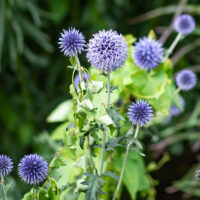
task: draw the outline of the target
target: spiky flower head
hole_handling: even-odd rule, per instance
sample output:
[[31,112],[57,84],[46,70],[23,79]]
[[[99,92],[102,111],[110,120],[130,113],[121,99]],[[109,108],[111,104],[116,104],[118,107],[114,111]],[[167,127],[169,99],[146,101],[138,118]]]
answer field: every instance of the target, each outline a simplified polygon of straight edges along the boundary
[[27,155],[22,158],[18,166],[18,171],[19,175],[24,182],[28,184],[38,184],[43,181],[46,177],[48,172],[48,166],[46,161],[40,156],[36,154],[29,154],[31,155]]
[[181,110],[184,109],[185,105],[185,102],[182,96],[179,96],[180,104],[182,108],[182,109],[180,109],[177,105],[173,104],[171,105],[169,113],[170,116],[176,116],[180,114],[180,112],[181,114],[183,110]]
[[128,46],[123,36],[115,31],[111,30],[107,31],[103,30],[93,35],[93,36],[89,41],[89,43],[87,47],[87,58],[90,63],[93,67],[95,67],[100,70],[110,72],[115,70],[121,67],[124,63],[127,58],[128,54]]
[[[79,74],[77,74],[74,79],[74,81],[76,92],[78,90],[78,86],[80,83],[80,78]],[[82,73],[83,79],[83,81],[86,82],[89,80],[89,75],[85,72]]]
[[174,23],[174,27],[177,32],[182,34],[185,35],[190,34],[195,28],[195,21],[193,17],[187,14],[182,14],[184,15],[179,15],[181,16],[177,17]]
[[164,51],[164,49],[162,45],[159,41],[145,37],[139,39],[139,42],[136,42],[134,49],[134,53],[133,56],[135,64],[142,69],[151,70],[157,67],[161,62],[163,57]]
[[0,177],[3,177],[1,176],[6,177],[4,176],[9,175],[13,168],[13,163],[11,159],[12,158],[10,158],[6,155],[0,155]]
[[184,70],[183,70],[178,73],[176,77],[176,83],[178,87],[182,90],[187,90],[185,91],[192,89],[196,84],[196,75],[190,70],[186,70],[188,69]]
[[133,104],[129,106],[128,110],[128,114],[129,120],[133,123],[131,124],[142,126],[140,127],[147,125],[150,121],[153,115],[152,112],[152,108],[149,103],[145,100],[137,100],[136,103],[131,103]]
[[85,37],[84,37],[82,33],[78,30],[74,28],[70,28],[67,30],[64,29],[62,33],[61,31],[61,36],[58,43],[60,45],[59,47],[64,54],[66,56],[73,57],[71,56],[76,56],[81,53],[86,45]]

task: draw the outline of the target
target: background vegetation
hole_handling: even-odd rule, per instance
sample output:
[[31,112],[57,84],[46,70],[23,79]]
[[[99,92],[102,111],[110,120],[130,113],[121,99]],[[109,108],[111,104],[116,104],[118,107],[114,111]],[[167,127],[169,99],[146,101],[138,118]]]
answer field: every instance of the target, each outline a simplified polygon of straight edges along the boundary
[[[177,2],[172,0],[148,0],[144,1],[138,0],[49,0],[38,1],[34,0],[0,0],[0,7],[0,128],[0,153],[6,154],[13,158],[14,162],[18,163],[20,158],[25,154],[36,152],[42,155],[50,162],[57,149],[57,144],[50,139],[49,135],[59,123],[47,124],[46,119],[50,112],[62,101],[71,98],[69,92],[69,85],[71,81],[71,70],[66,68],[68,61],[59,51],[57,43],[61,29],[73,26],[81,30],[88,40],[92,34],[102,29],[115,29],[124,34],[132,33],[136,38],[148,34],[149,30],[153,28],[159,38],[168,27],[177,8]],[[145,161],[148,169],[154,179],[153,183],[156,187],[156,191],[152,189],[152,193],[157,193],[156,199],[200,199],[199,186],[190,181],[195,179],[195,172],[198,168],[200,141],[199,127],[200,103],[200,82],[190,93],[182,93],[186,103],[185,112],[178,117],[173,118],[169,124],[151,127],[144,139],[146,156]],[[172,60],[175,64],[175,71],[185,68],[190,68],[197,73],[199,78],[200,64],[200,42],[198,38],[200,34],[199,24],[200,14],[200,4],[198,0],[180,1],[185,4],[183,11],[191,14],[196,18],[197,28],[195,32],[180,43],[177,48]],[[9,180],[12,184],[9,195],[11,199],[20,199],[30,188],[18,179],[18,175],[14,172]],[[166,41],[166,45],[171,44],[176,34],[172,32]],[[125,189],[123,197],[129,198]]]

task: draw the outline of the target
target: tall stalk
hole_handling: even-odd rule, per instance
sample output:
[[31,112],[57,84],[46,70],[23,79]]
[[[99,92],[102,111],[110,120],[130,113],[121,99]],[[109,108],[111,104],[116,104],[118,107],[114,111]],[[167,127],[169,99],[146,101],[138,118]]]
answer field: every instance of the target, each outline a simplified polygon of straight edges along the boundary
[[6,200],[7,200],[6,190],[5,185],[4,177],[2,175],[1,177],[1,181],[4,195],[5,199]]
[[77,56],[75,57],[78,70],[79,73],[80,85],[82,81],[83,83],[83,77],[80,63],[79,58]]
[[175,39],[168,50],[166,55],[163,60],[164,63],[166,60],[171,54],[178,43],[181,38],[182,34],[180,33],[178,33]]
[[[126,151],[123,162],[120,176],[117,186],[115,193],[112,200],[115,200],[119,191],[123,177],[125,168],[128,155],[130,148],[134,141],[135,140],[131,140],[131,142],[129,142],[127,146]],[[134,135],[134,139],[138,139],[137,138],[139,131],[139,125],[137,125],[136,130]]]
[[89,155],[89,159],[91,167],[91,170],[92,172],[95,166],[92,158],[92,154],[90,146],[90,137],[88,134],[87,138],[88,148]]
[[[104,163],[105,151],[106,139],[107,131],[105,127],[104,130],[102,145],[102,149],[101,160],[100,165],[99,176],[102,176]],[[110,105],[110,74],[108,71],[107,78],[107,111],[109,111]]]

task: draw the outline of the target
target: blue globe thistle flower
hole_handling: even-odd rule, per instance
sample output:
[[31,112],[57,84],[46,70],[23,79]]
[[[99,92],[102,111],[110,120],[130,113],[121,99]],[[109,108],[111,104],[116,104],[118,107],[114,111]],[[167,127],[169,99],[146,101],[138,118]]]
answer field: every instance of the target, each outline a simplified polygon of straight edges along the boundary
[[13,163],[11,159],[6,155],[0,155],[0,177],[4,176],[9,175],[13,168]]
[[64,54],[66,56],[73,57],[71,56],[76,56],[81,53],[86,45],[85,36],[84,38],[83,34],[74,28],[70,28],[67,30],[63,30],[63,32],[61,32],[61,36],[58,43],[60,45],[59,47]]
[[[180,114],[181,112],[182,114],[182,109],[180,109],[177,105],[173,104],[172,104],[170,108],[169,115],[172,116],[176,116]],[[185,102],[182,96],[179,96],[181,107],[184,108],[185,106]]]
[[115,31],[109,30],[107,31],[103,30],[93,35],[93,38],[90,39],[87,48],[87,58],[90,63],[93,67],[95,67],[100,70],[110,72],[115,70],[121,67],[124,63],[127,58],[128,54],[128,46],[123,36]]
[[161,62],[163,58],[164,50],[164,49],[161,43],[153,39],[152,39],[145,37],[138,40],[140,41],[136,43],[134,49],[134,56],[133,54],[135,64],[142,69],[151,70],[157,67]]
[[150,121],[153,115],[152,112],[152,108],[146,100],[137,100],[136,103],[131,103],[133,104],[129,106],[128,111],[128,115],[129,119],[132,123],[134,125],[139,125],[141,127],[147,125]]
[[[78,90],[78,86],[80,83],[80,79],[79,74],[77,74],[74,79],[74,81],[76,92]],[[85,72],[82,73],[83,79],[83,81],[86,82],[89,80],[89,75]]]
[[185,35],[190,34],[195,28],[195,21],[193,17],[187,14],[182,14],[184,15],[180,15],[179,18],[178,16],[174,23],[174,27],[177,32],[182,34]]
[[36,154],[29,154],[31,155],[27,155],[22,158],[18,166],[18,169],[19,175],[24,182],[28,184],[38,184],[43,181],[46,177],[48,173],[48,166],[46,161],[40,156]]
[[178,73],[176,77],[176,83],[178,87],[182,90],[186,90],[185,91],[192,89],[196,84],[196,75],[190,70],[186,70],[188,69],[184,70],[183,70]]

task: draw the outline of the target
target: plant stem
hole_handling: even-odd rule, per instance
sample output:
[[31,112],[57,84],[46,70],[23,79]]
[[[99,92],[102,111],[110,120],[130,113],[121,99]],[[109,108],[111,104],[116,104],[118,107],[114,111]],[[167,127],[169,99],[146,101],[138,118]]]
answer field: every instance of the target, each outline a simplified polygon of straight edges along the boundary
[[105,151],[106,137],[106,130],[104,127],[104,131],[102,145],[102,151],[101,158],[100,167],[99,176],[102,176],[103,171],[104,159],[105,155]]
[[1,176],[1,179],[3,191],[5,199],[6,200],[7,200],[6,191],[4,182],[4,178],[5,177]]
[[[105,149],[106,143],[106,139],[107,131],[105,127],[104,130],[102,145],[102,151],[100,165],[99,176],[102,176],[103,171],[104,159],[106,150]],[[109,111],[110,105],[110,72],[108,72],[107,77],[108,81],[107,82],[107,94],[108,92],[107,97],[107,111]]]
[[[121,173],[120,176],[116,190],[112,200],[115,200],[119,191],[123,177],[124,172],[127,159],[130,148],[134,141],[133,139],[132,141],[128,143],[126,150],[126,151],[123,162],[122,167]],[[138,135],[139,131],[139,125],[137,125],[136,130],[134,135],[134,139],[136,139]]]
[[137,139],[139,131],[140,126],[138,125],[137,124],[136,129],[134,136],[134,139]]
[[181,90],[181,88],[177,88],[176,92],[175,93],[176,96]]
[[178,33],[175,39],[168,50],[166,55],[163,60],[164,63],[166,60],[171,54],[178,43],[181,38],[182,34],[180,33]]
[[90,139],[88,134],[87,139],[88,145],[89,159],[91,167],[92,172],[94,168],[95,167],[94,164],[92,157],[92,155],[90,145]]
[[109,112],[110,100],[110,72],[108,72],[107,76],[108,80],[107,85],[107,94],[108,92],[107,101],[107,109]]
[[75,57],[78,69],[80,81],[80,83],[83,82],[83,78],[81,68],[80,62],[78,57],[77,56]]
[[34,191],[34,187],[33,185],[32,192],[32,196],[33,198],[31,199],[35,200],[34,195],[35,189]]

